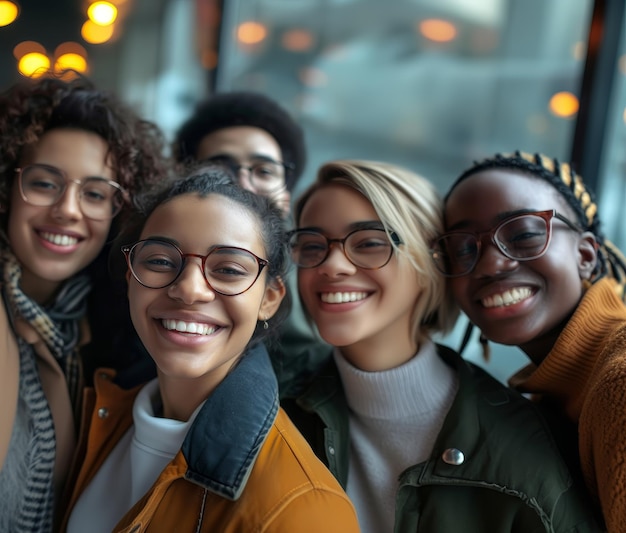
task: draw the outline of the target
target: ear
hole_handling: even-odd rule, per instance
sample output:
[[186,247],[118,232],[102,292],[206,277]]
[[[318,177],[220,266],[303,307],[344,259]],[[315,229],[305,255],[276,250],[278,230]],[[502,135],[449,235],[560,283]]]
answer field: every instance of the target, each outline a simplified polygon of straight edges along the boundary
[[577,249],[578,269],[581,280],[589,280],[597,264],[597,254],[598,244],[594,235],[590,232],[585,232],[580,235]]
[[286,288],[284,282],[280,277],[275,280],[273,280],[268,283],[265,288],[265,292],[258,315],[258,320],[262,321],[271,318],[277,311],[286,293]]

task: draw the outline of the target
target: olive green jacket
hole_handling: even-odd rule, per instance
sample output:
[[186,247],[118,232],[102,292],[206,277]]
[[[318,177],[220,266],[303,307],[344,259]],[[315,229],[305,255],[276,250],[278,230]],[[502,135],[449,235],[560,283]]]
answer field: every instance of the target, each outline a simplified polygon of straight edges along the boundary
[[[554,435],[564,435],[560,429],[551,428],[537,406],[445,347],[438,346],[438,352],[444,361],[456,370],[459,381],[459,389],[435,444],[430,459],[405,470],[399,478],[396,500],[395,533],[486,533],[593,532],[604,531],[595,520],[576,467],[570,469],[560,452]],[[345,489],[349,473],[349,411],[335,363],[332,359],[297,398],[283,399],[283,407]]]

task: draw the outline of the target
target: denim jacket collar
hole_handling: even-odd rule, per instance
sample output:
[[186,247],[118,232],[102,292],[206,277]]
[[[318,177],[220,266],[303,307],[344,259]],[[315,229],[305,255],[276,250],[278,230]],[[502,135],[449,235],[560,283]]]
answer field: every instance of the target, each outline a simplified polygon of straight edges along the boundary
[[241,495],[256,459],[278,412],[278,387],[266,349],[261,343],[246,352],[239,362],[206,401],[186,437],[181,450],[188,465],[185,478],[234,501]]

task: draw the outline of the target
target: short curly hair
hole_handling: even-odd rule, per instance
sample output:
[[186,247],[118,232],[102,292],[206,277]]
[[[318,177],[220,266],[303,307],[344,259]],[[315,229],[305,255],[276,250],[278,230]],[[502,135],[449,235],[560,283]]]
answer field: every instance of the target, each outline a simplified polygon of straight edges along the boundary
[[195,159],[200,144],[203,138],[220,129],[239,126],[255,127],[266,131],[275,138],[281,149],[283,161],[293,167],[287,170],[286,181],[287,190],[291,191],[304,170],[306,162],[306,150],[303,130],[286,111],[277,102],[259,93],[242,91],[236,92],[218,93],[199,103],[191,117],[178,130],[173,145],[173,155],[178,162],[188,162]]
[[[123,214],[128,214],[135,194],[160,182],[169,174],[169,165],[164,156],[165,143],[163,135],[156,125],[143,119],[109,92],[97,89],[86,77],[78,77],[70,81],[50,76],[35,80],[27,79],[17,83],[0,95],[0,205],[9,206],[11,189],[17,168],[26,148],[39,140],[42,135],[53,129],[68,128],[83,130],[97,134],[107,143],[117,181],[129,192]],[[6,219],[1,222],[6,230]]]

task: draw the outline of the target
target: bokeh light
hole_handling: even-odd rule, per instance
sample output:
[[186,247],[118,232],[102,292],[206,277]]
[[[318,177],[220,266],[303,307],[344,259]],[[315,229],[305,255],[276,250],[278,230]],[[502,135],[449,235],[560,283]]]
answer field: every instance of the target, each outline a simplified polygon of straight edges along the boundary
[[2,0],[0,3],[0,27],[8,25],[15,21],[18,16],[19,12],[18,6],[13,2],[6,0]]
[[91,44],[101,44],[110,40],[113,35],[114,29],[114,25],[102,26],[95,24],[92,20],[87,20],[83,25],[81,29],[81,37],[87,42]]
[[55,62],[54,69],[56,72],[60,73],[69,69],[82,73],[86,73],[88,68],[87,59],[75,53],[66,53],[57,57]]
[[425,19],[419,23],[418,28],[421,34],[428,39],[437,42],[446,42],[451,41],[457,36],[457,29],[452,23],[441,19]]
[[563,91],[557,93],[552,96],[549,102],[549,108],[552,113],[558,117],[567,118],[571,117],[576,114],[579,108],[579,100],[572,92]]
[[50,60],[47,55],[37,52],[30,52],[21,57],[18,62],[18,71],[23,75],[27,77],[38,78],[49,72],[50,66]]
[[109,26],[116,20],[118,12],[117,7],[110,2],[102,1],[96,1],[91,4],[87,10],[87,14],[90,20],[94,23],[101,26]]
[[237,30],[237,37],[240,42],[244,44],[255,44],[259,43],[265,39],[267,35],[267,29],[263,24],[251,21],[240,24]]
[[284,33],[282,37],[282,46],[287,50],[294,52],[304,52],[310,50],[313,46],[315,42],[315,39],[313,35],[310,31],[302,29],[294,29]]

